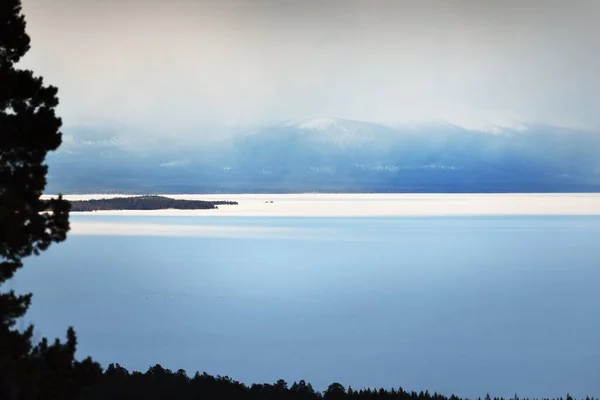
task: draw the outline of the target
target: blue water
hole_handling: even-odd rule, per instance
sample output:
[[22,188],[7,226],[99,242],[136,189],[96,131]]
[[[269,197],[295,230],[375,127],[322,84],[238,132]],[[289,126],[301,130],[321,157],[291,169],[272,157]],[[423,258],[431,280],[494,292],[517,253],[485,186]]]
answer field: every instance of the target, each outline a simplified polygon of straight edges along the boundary
[[249,383],[305,379],[321,390],[334,381],[357,388],[368,386],[398,387],[474,397],[486,395],[563,396],[568,392],[576,396],[600,395],[600,217],[465,217],[443,218],[239,218],[184,217],[104,217],[72,216],[73,223],[89,222],[286,227],[298,234],[280,238],[277,232],[258,239],[249,234],[228,237],[70,236],[66,242],[54,246],[41,257],[30,259],[11,285],[19,292],[33,291],[33,305],[25,320],[35,322],[38,335],[63,338],[66,327],[73,324],[79,336],[79,356],[91,355],[105,366],[115,361],[129,369],[145,370],[157,362],[168,368],[224,375]]

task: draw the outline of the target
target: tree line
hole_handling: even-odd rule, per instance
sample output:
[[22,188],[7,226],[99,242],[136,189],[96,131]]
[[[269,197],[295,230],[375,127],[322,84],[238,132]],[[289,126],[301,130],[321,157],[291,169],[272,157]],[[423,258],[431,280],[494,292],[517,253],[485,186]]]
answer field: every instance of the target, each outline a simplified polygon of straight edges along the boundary
[[[345,387],[339,383],[333,383],[323,392],[316,391],[311,384],[302,380],[289,384],[282,379],[272,384],[266,383],[247,385],[225,376],[213,376],[206,373],[196,373],[190,378],[184,370],[172,371],[158,364],[150,368],[144,373],[135,371],[130,372],[118,364],[110,364],[104,372],[98,375],[96,383],[86,388],[82,393],[80,400],[100,400],[109,399],[120,400],[131,399],[162,400],[173,399],[190,400],[203,399],[210,400],[225,399],[248,400],[422,400],[464,400],[454,395],[448,396],[436,393],[408,391],[401,388],[392,389],[372,388],[364,388],[357,390],[350,387]],[[526,400],[517,396],[507,399],[486,395],[482,400]],[[574,400],[568,393],[565,398],[559,398],[553,400]],[[595,400],[589,397],[585,400]]]
[[141,196],[123,197],[99,199],[83,200],[71,201],[71,211],[81,211],[85,212],[89,211],[112,210],[149,210],[172,209],[192,210],[203,209],[217,209],[219,205],[238,205],[238,203],[233,201],[213,201],[185,200],[175,199],[163,196],[151,195]]

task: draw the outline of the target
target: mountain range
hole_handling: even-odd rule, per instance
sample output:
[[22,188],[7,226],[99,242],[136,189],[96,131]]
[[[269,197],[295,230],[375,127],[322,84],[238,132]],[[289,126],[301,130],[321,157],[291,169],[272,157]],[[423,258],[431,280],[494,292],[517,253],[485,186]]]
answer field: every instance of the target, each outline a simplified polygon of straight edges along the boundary
[[87,126],[65,127],[63,142],[59,150],[49,155],[48,193],[202,193],[371,192],[600,192],[600,134],[548,125],[521,125],[474,130],[443,122],[431,122],[391,126],[336,118],[320,118],[306,121],[296,121],[239,131],[223,140],[179,142],[163,138],[151,139],[145,135],[123,134],[118,129]]

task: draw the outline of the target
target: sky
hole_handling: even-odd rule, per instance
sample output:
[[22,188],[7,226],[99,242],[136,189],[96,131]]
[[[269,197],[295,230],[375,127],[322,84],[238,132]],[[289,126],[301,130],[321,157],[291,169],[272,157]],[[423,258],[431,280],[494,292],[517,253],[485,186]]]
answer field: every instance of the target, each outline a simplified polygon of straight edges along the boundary
[[201,135],[202,127],[247,126],[328,116],[393,124],[426,119],[442,119],[468,127],[522,123],[543,123],[600,131],[600,44],[600,1],[526,0],[522,1],[450,0],[169,0],[23,0],[23,6],[33,47],[22,63],[59,88],[60,114],[66,124],[119,124],[172,134]]

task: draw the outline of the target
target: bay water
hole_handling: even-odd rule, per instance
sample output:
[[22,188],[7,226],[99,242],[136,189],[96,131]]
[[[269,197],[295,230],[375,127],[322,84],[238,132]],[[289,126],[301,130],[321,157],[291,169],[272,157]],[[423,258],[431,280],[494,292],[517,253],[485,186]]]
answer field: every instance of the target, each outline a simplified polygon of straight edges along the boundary
[[[110,224],[115,234],[71,234],[65,243],[54,245],[39,257],[29,258],[10,285],[18,292],[34,292],[33,303],[23,323],[34,322],[37,337],[64,337],[67,326],[74,325],[79,338],[78,357],[90,355],[105,367],[111,362],[142,371],[157,363],[167,368],[229,376],[244,383],[306,380],[321,391],[334,381],[355,387],[396,387],[472,397],[485,395],[512,396],[600,396],[600,216],[530,216],[398,218],[302,218],[71,215],[72,224]],[[120,232],[123,224],[139,226],[139,232]],[[144,226],[154,226],[152,234],[145,234]]]

